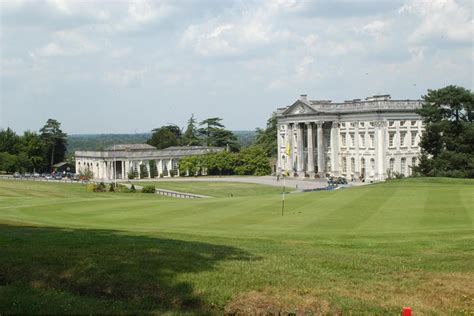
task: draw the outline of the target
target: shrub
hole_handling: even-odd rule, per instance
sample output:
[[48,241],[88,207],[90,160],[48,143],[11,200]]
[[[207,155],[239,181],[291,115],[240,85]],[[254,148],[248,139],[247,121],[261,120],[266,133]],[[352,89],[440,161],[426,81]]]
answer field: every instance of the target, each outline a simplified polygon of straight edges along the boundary
[[86,186],[86,192],[95,192],[96,188],[96,185],[93,183],[88,183]]
[[141,191],[143,193],[153,193],[157,192],[155,190],[155,186],[153,185],[147,185],[143,187]]
[[135,177],[134,172],[131,171],[130,170],[127,174],[129,180],[136,178]]
[[105,184],[102,182],[100,182],[97,186],[96,184],[95,191],[96,192],[106,192],[107,190]]
[[114,184],[112,183],[110,183],[108,188],[108,192],[115,192]]

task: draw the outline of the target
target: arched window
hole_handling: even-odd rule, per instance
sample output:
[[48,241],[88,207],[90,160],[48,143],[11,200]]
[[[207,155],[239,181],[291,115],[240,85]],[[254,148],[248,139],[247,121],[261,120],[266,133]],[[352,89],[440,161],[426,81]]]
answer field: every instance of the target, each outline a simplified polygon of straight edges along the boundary
[[355,171],[355,158],[351,158],[351,166],[350,164],[351,172],[354,173]]

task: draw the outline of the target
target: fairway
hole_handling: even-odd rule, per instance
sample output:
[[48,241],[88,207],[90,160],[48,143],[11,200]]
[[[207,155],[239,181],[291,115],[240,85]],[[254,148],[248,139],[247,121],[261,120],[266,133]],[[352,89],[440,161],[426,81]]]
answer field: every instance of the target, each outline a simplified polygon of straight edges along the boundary
[[0,180],[0,313],[36,312],[41,313],[183,313],[288,312],[398,314],[402,306],[412,306],[414,313],[439,314],[473,312],[474,288],[474,180],[413,178],[341,190],[287,194],[285,214],[281,216],[281,188],[242,183],[160,182],[156,187],[214,196],[209,199],[186,200],[139,193],[87,193],[81,184]]

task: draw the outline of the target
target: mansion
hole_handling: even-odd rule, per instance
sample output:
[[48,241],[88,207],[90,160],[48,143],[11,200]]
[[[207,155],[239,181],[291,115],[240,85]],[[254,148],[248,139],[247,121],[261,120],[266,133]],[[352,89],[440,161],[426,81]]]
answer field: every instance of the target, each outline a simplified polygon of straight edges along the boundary
[[166,177],[175,175],[179,176],[178,161],[181,158],[186,156],[201,155],[212,152],[222,151],[224,148],[197,146],[170,147],[159,150],[157,148],[147,144],[123,144],[106,147],[104,151],[75,151],[75,165],[77,173],[82,173],[88,170],[92,172],[94,180],[103,180],[127,179],[129,173],[133,173],[137,178]]
[[421,118],[415,111],[422,106],[422,100],[392,100],[390,95],[379,95],[368,97],[364,100],[356,99],[339,103],[333,103],[328,100],[308,100],[306,95],[301,95],[299,99],[291,105],[277,110],[278,132],[278,157],[277,166],[278,172],[288,172],[290,176],[305,177],[324,177],[328,175],[345,177],[349,180],[382,181],[391,175],[398,173],[406,176],[411,175],[411,168],[416,165],[420,151],[419,142],[424,129]]

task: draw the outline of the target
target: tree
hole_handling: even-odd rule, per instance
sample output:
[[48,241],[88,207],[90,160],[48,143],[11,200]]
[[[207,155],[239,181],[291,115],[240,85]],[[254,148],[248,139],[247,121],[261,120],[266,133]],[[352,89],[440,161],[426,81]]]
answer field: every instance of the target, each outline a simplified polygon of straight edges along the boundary
[[469,90],[462,87],[451,85],[444,88],[436,90],[428,90],[427,95],[423,96],[423,107],[417,111],[423,119],[425,125],[425,129],[420,144],[422,151],[418,167],[414,167],[414,171],[428,176],[441,176],[464,177],[474,178],[474,94]]
[[196,124],[197,122],[195,118],[193,113],[188,121],[187,126],[187,127],[183,135],[182,140],[182,145],[190,146],[194,146],[202,144],[197,135],[197,131]]
[[256,128],[256,139],[254,145],[262,148],[268,157],[276,157],[278,148],[277,141],[277,120],[276,115],[274,112],[271,117],[267,120],[266,129]]
[[48,119],[45,125],[40,130],[42,140],[45,144],[47,149],[45,155],[47,159],[45,160],[50,162],[50,170],[53,170],[53,166],[55,163],[63,161],[65,156],[66,151],[67,139],[66,141],[67,134],[60,129],[61,123],[54,119]]
[[181,137],[181,130],[178,126],[174,125],[167,125],[152,130],[152,134],[151,138],[147,142],[147,144],[157,147],[159,149],[163,149],[172,146],[176,146],[180,145]]
[[205,143],[207,146],[224,147],[228,147],[232,151],[238,151],[239,147],[236,136],[230,131],[226,130],[223,124],[221,123],[222,119],[217,117],[209,118],[200,122],[201,127],[198,131],[205,139]]

